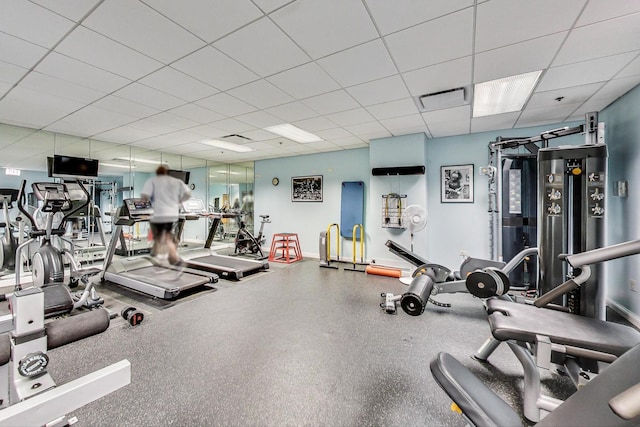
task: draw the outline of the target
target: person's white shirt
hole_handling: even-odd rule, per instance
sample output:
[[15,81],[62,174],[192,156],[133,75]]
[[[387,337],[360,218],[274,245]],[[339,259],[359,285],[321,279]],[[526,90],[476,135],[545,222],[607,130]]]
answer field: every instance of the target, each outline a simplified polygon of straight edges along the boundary
[[150,222],[155,223],[164,223],[177,222],[179,215],[180,204],[191,197],[191,191],[187,185],[182,181],[176,178],[166,175],[158,175],[149,179],[144,185],[141,193],[143,198],[151,200],[154,212]]

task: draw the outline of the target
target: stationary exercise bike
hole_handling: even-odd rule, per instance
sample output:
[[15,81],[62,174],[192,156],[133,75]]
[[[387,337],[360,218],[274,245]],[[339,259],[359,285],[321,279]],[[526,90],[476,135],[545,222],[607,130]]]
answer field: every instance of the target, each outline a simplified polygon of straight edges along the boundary
[[267,258],[260,247],[265,243],[265,237],[263,233],[265,224],[271,222],[269,215],[260,215],[261,221],[261,226],[257,236],[253,236],[247,229],[244,221],[240,221],[240,227],[236,235],[235,244],[234,255],[244,255],[253,257],[260,260]]
[[9,210],[14,206],[11,204],[17,200],[18,190],[12,189],[0,189],[0,208],[2,208],[4,216],[4,221],[0,223],[0,228],[4,228],[4,233],[0,239],[0,270],[13,270],[15,267],[15,252],[18,245],[18,239],[15,234],[15,228],[10,219]]

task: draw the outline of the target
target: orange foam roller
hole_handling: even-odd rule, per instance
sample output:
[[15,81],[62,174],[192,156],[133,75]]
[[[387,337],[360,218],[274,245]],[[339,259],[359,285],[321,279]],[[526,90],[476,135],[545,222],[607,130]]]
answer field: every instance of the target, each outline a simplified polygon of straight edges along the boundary
[[390,277],[399,278],[401,277],[401,270],[396,268],[389,267],[379,266],[368,265],[365,270],[367,274],[372,274]]

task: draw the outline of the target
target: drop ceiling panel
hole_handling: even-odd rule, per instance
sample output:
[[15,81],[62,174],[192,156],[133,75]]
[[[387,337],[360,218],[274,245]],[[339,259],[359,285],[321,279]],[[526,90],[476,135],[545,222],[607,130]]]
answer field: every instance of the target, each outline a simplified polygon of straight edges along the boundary
[[[156,136],[158,135],[154,132],[146,131],[126,126],[122,126],[96,135],[95,138],[107,141],[119,143],[128,143]],[[92,157],[93,155],[93,149],[92,151]]]
[[332,140],[340,138],[353,137],[354,135],[342,128],[333,128],[335,129],[330,129],[316,132],[316,135],[320,137],[325,140]]
[[70,133],[80,136],[91,136],[123,125],[133,121],[134,119],[125,115],[105,110],[91,106],[88,106],[80,110],[47,127],[46,130],[57,132]]
[[[248,145],[255,149],[261,149],[262,145],[261,142],[273,139],[274,135],[271,133],[262,129],[256,129],[249,131],[243,132],[242,135],[252,140]],[[259,144],[261,145],[254,145]]]
[[[535,108],[540,107],[555,107],[564,104],[574,104],[584,102],[603,86],[604,83],[600,82],[581,86],[571,87],[542,92],[537,92],[532,95],[527,104],[527,107]],[[560,102],[555,100],[560,97],[564,97]]]
[[381,39],[377,39],[372,41],[329,56],[321,59],[317,61],[319,65],[341,85],[344,87],[351,86],[370,81],[397,74],[397,70],[388,52]]
[[267,78],[268,81],[292,96],[297,99],[301,99],[336,90],[341,87],[315,63],[309,63],[304,65],[291,69]]
[[610,79],[615,75],[633,59],[638,54],[634,52],[630,52],[592,60],[584,62],[550,68],[543,77],[536,90],[539,91],[544,91],[587,84],[597,82],[602,82]]
[[160,110],[167,110],[186,103],[181,99],[159,91],[139,83],[133,83],[113,93],[117,97],[127,99],[134,102],[139,102],[150,107]]
[[293,101],[293,98],[275,86],[265,80],[258,80],[248,84],[228,91],[229,94],[235,97],[261,109],[263,109]]
[[259,78],[257,75],[219,51],[210,47],[206,47],[172,64],[173,67],[220,90],[226,90],[255,80]]
[[446,122],[456,122],[469,123],[471,111],[470,105],[465,105],[463,106],[426,112],[421,114],[430,130],[432,130],[432,125],[434,124]]
[[83,107],[83,103],[36,92],[18,87],[12,90],[5,98],[0,101],[0,116],[5,124],[6,123],[35,128],[41,128],[61,118],[74,111]]
[[120,44],[84,27],[78,27],[57,46],[55,51],[87,63],[94,66],[117,74],[132,80],[137,79],[162,67],[161,63]]
[[303,103],[318,113],[323,115],[355,108],[359,106],[359,105],[348,93],[342,90],[332,92],[303,100]]
[[50,76],[36,72],[31,72],[20,82],[20,87],[40,93],[46,93],[54,96],[79,102],[85,104],[89,104],[98,99],[105,96],[106,93],[81,86]]
[[640,75],[640,54],[636,58],[615,76],[617,78],[629,77],[633,76]]
[[633,13],[640,12],[640,3],[636,1],[620,0],[590,0],[577,21],[576,26],[581,26]]
[[202,137],[211,139],[215,139],[229,134],[230,133],[226,130],[218,128],[211,124],[203,125],[189,129],[189,131],[202,136]]
[[12,64],[0,60],[0,82],[2,82],[9,85],[9,87],[18,82],[29,70],[25,68]]
[[368,111],[363,108],[358,108],[356,109],[350,110],[327,115],[327,118],[340,126],[346,126],[369,122],[376,120]]
[[435,123],[428,123],[429,129],[433,138],[443,137],[456,135],[467,134],[469,133],[470,125],[470,118],[465,121],[450,121]]
[[279,118],[283,121],[291,123],[291,122],[303,120],[317,116],[317,113],[301,102],[297,101],[291,103],[285,104],[267,109],[266,111]]
[[471,131],[472,133],[503,129],[509,129],[513,127],[521,112],[517,111],[516,112],[473,118],[471,118]]
[[153,115],[154,115],[160,112],[159,110],[154,108],[121,98],[111,95],[109,95],[99,100],[92,104],[95,107],[101,108],[113,112],[125,114],[134,118],[139,119]]
[[13,86],[13,84],[5,83],[0,81],[0,98],[4,96],[5,94],[9,92],[9,91]]
[[472,62],[470,57],[459,59],[405,73],[403,75],[411,96],[417,96],[456,88],[468,85],[471,80]]
[[608,98],[593,98],[589,100],[577,108],[571,115],[571,119],[576,120],[584,120],[586,114],[590,112],[597,111],[601,111],[613,102],[618,96],[613,96]]
[[194,101],[214,94],[220,91],[206,84],[170,67],[165,67],[143,78],[139,82],[145,85],[187,101]]
[[466,56],[472,54],[473,12],[472,8],[461,11],[402,31],[385,37],[385,41],[394,60],[400,71],[408,71]]
[[197,104],[226,116],[234,116],[243,114],[254,111],[257,108],[233,97],[226,93],[220,93],[198,101],[195,103]]
[[361,105],[366,106],[400,99],[410,96],[402,79],[399,75],[393,76],[347,88],[347,90]]
[[426,2],[423,0],[396,0],[392,1],[384,0],[365,0],[374,19],[381,33],[384,35],[440,17],[473,5],[473,0],[453,0],[437,2]]
[[154,116],[154,118],[161,121],[172,128],[181,130],[190,128],[195,127],[201,125],[198,122],[185,118],[172,114],[168,112],[162,112]]
[[3,148],[23,139],[37,131],[33,129],[23,128],[19,127],[0,124],[0,148]]
[[83,25],[136,50],[166,64],[171,62],[203,46],[204,42],[142,3],[128,0],[110,0],[103,3],[87,18],[83,21]]
[[578,28],[572,30],[554,62],[554,66],[572,63],[614,54],[640,49],[640,13],[630,15]]
[[480,53],[475,56],[474,65],[474,82],[482,82],[548,68],[566,36],[568,32],[562,32],[554,34]]
[[181,144],[175,146],[171,146],[164,148],[164,151],[167,151],[180,154],[191,154],[196,153],[200,151],[205,151],[211,147],[195,142],[191,143]]
[[210,43],[240,27],[258,18],[262,15],[259,9],[248,0],[218,0],[214,2],[210,0],[142,0],[147,4],[197,36]]
[[74,26],[74,22],[33,3],[26,1],[2,1],[0,4],[0,27],[3,32],[31,42],[46,48],[51,48]]
[[198,105],[197,104],[190,103],[175,108],[168,111],[169,113],[198,122],[198,123],[203,124],[223,119],[225,116]]
[[296,0],[253,0],[253,4],[254,3],[266,14],[270,13],[276,9],[281,7],[288,3],[291,3]]
[[368,146],[363,140],[357,137],[353,136],[352,137],[342,138],[331,141],[334,144],[345,149],[364,148]]
[[392,118],[388,119],[380,120],[380,123],[389,131],[394,135],[403,134],[401,133],[397,133],[409,129],[413,130],[416,129],[421,129],[421,131],[426,131],[426,127],[423,120],[422,116],[419,114],[415,114],[411,115]]
[[310,61],[309,57],[281,30],[269,19],[265,17],[225,37],[214,44],[215,47],[262,77],[266,77],[279,72],[292,68]]
[[245,131],[254,130],[255,126],[248,124],[232,118],[229,118],[219,121],[211,123],[211,126],[223,130],[227,131],[227,134],[240,133],[240,134]]
[[563,117],[558,121],[562,121],[567,117],[577,108],[580,106],[580,102],[576,104],[566,104],[553,107],[541,107],[531,108],[527,107],[522,113],[518,121],[518,125],[529,123],[533,123],[550,120],[556,120],[560,117]]
[[100,2],[99,0],[31,0],[32,2],[40,5],[67,18],[77,22],[87,14],[94,6]]
[[315,132],[333,128],[337,125],[324,117],[316,117],[309,119],[303,120],[292,123],[296,126],[304,130],[311,132]]
[[361,138],[364,136],[377,134],[381,135],[387,132],[385,128],[377,121],[365,123],[347,126],[344,128],[352,134]]
[[276,117],[264,111],[258,111],[234,117],[235,119],[252,126],[256,128],[263,128],[271,126],[282,123],[282,119]]
[[567,0],[559,2],[554,0],[543,0],[532,2],[516,2],[508,0],[493,0],[478,5],[476,20],[476,33],[475,50],[479,52],[558,32],[569,30],[586,2],[586,0]]
[[153,132],[160,135],[172,132],[174,132],[178,129],[165,123],[159,115],[155,115],[153,116],[147,117],[133,122],[128,125],[131,127],[147,131]]
[[34,70],[42,73],[83,86],[107,93],[112,92],[130,83],[132,81],[112,73],[55,52],[52,52],[43,59]]
[[4,33],[0,32],[0,60],[23,67],[30,68],[46,54],[47,50],[34,44]]
[[593,98],[598,99],[606,98],[611,100],[611,98],[615,99],[623,95],[636,86],[640,83],[640,75],[630,77],[617,79],[615,79],[610,81],[603,85],[601,89],[596,92],[593,96]]
[[312,57],[316,59],[376,38],[378,34],[361,0],[326,0],[322,1],[310,0],[299,0],[269,15],[278,26],[284,30],[296,43]]
[[377,104],[366,107],[366,108],[375,118],[379,120],[410,115],[418,113],[418,110],[412,97],[402,99],[385,103]]

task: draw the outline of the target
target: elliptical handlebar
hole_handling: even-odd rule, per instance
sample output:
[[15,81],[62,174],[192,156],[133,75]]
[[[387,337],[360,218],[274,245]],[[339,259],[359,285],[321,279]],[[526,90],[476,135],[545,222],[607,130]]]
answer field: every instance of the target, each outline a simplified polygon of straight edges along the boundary
[[60,224],[64,224],[65,221],[70,217],[83,209],[88,206],[91,200],[90,194],[89,194],[87,190],[84,186],[79,180],[75,180],[75,181],[86,196],[85,201],[78,206],[76,208],[69,211],[65,214]]
[[26,180],[22,180],[19,190],[17,201],[17,205],[20,212],[28,219],[31,224],[31,226],[37,230],[36,222],[31,214],[25,208],[26,197],[25,190],[26,184]]

